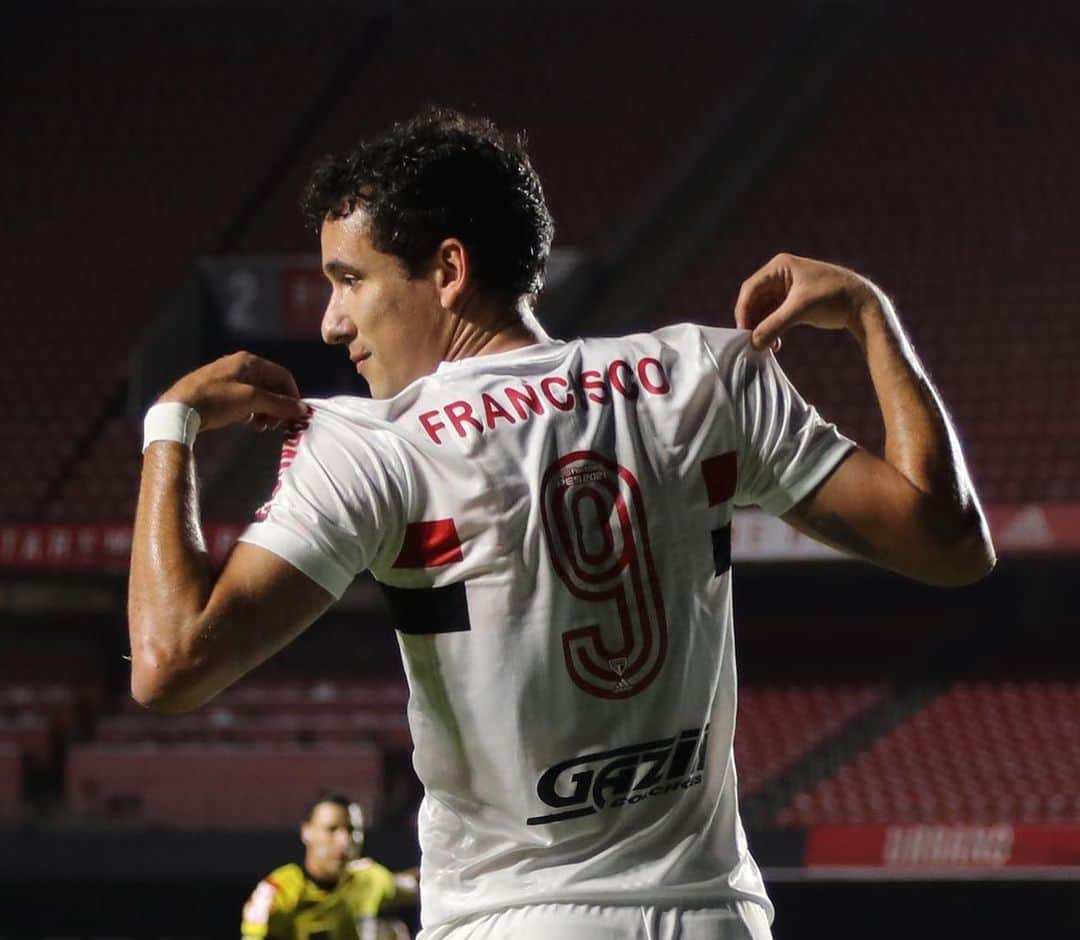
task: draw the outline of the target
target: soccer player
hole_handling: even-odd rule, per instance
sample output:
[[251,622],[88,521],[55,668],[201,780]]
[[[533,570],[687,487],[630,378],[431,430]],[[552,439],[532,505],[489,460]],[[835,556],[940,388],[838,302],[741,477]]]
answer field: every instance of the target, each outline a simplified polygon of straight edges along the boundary
[[[287,643],[322,613],[360,571],[371,570],[389,600],[410,687],[409,717],[425,796],[420,812],[422,938],[767,938],[772,909],[739,820],[732,750],[736,705],[729,535],[734,507],[754,504],[834,546],[926,582],[961,585],[983,577],[995,562],[989,533],[949,418],[884,292],[849,269],[780,254],[745,281],[735,307],[736,330],[689,323],[617,338],[552,342],[531,315],[553,231],[539,181],[520,144],[484,121],[432,111],[319,168],[308,189],[306,206],[320,232],[323,268],[332,286],[321,335],[351,358],[375,397],[304,402],[286,369],[240,352],[183,376],[150,410],[132,556],[129,608],[135,699],[167,713],[195,708]],[[276,489],[215,580],[200,537],[192,443],[196,432],[247,421],[291,423]],[[869,369],[887,434],[883,458],[860,449],[822,419],[786,379],[770,349],[795,325],[847,331],[857,339]]]
[[380,940],[383,935],[394,936],[388,924],[380,924],[378,915],[384,907],[413,905],[417,898],[417,872],[407,870],[396,874],[369,858],[358,858],[363,846],[364,822],[361,808],[343,793],[321,792],[311,805],[299,831],[305,850],[303,866],[292,863],[279,867],[257,885],[243,910],[242,935],[245,940],[302,940],[324,936],[329,940]]

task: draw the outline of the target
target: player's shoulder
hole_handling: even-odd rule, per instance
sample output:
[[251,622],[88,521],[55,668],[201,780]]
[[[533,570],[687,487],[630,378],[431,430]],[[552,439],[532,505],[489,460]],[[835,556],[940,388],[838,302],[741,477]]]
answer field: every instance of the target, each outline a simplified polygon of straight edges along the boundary
[[298,455],[311,455],[321,464],[329,467],[356,466],[356,455],[368,455],[381,464],[391,463],[398,450],[400,433],[385,402],[353,396],[338,396],[325,399],[305,399],[308,409],[308,417],[290,427],[283,444],[283,460],[291,462]]
[[700,356],[712,366],[724,384],[738,384],[767,367],[772,354],[769,350],[757,351],[751,345],[751,330],[710,326],[694,323],[681,323],[662,328],[653,334],[664,343],[674,347],[687,356]]
[[287,918],[296,910],[303,890],[305,876],[300,866],[293,863],[281,866],[258,882],[244,906],[242,914],[242,936],[254,940],[267,937],[272,918],[283,916]]
[[746,330],[712,326],[691,322],[681,322],[666,325],[650,332],[642,332],[613,337],[592,337],[583,341],[585,349],[612,351],[623,349],[654,353],[665,350],[678,355],[695,355],[707,348],[714,356],[728,349],[741,350],[748,347],[750,332]]
[[704,346],[715,356],[723,355],[729,350],[738,353],[749,345],[750,330],[713,326],[691,322],[682,322],[665,326],[655,331],[651,335],[664,345],[692,348]]
[[388,876],[392,878],[392,872],[387,868],[371,858],[363,857],[349,862],[345,868],[350,877],[358,879],[370,879],[375,878],[382,879]]
[[365,434],[386,432],[392,429],[394,416],[390,401],[366,398],[359,396],[344,395],[321,399],[304,399],[309,411],[308,417],[297,426],[301,432],[316,429],[320,431],[342,432],[350,430],[361,432]]
[[260,884],[269,886],[272,890],[274,895],[274,907],[278,910],[289,910],[297,904],[303,892],[306,876],[301,866],[295,863],[288,863],[275,869],[262,880]]

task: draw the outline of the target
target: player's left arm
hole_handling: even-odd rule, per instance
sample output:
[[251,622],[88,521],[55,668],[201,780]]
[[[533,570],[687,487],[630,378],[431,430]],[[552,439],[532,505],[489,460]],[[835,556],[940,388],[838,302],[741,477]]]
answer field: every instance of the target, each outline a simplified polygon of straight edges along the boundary
[[817,488],[782,516],[798,529],[822,541],[919,580],[940,585],[959,585],[978,580],[992,569],[996,558],[985,518],[950,417],[908,339],[888,298],[871,282],[848,269],[782,253],[744,282],[736,307],[736,324],[752,330],[752,344],[759,349],[778,346],[780,337],[791,327],[803,324],[825,329],[846,329],[855,337],[865,356],[885,428],[886,447],[882,458],[855,447]]
[[[132,695],[138,702],[163,712],[183,712],[199,706],[292,640],[333,603],[331,594],[271,551],[249,544],[238,544],[217,579],[212,573],[200,528],[194,455],[188,447],[171,441],[156,441],[145,451],[132,546],[128,606],[132,664]],[[302,419],[308,414],[290,374],[281,367],[243,352],[202,367],[177,382],[161,400],[183,402],[199,412],[202,431],[245,421],[253,412],[263,424]]]

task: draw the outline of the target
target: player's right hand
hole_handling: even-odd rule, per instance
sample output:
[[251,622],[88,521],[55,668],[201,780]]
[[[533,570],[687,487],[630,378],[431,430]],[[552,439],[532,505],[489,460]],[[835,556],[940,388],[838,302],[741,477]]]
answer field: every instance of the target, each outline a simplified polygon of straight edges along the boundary
[[191,372],[180,379],[159,398],[158,402],[179,402],[195,409],[201,418],[200,431],[221,428],[232,424],[250,422],[260,430],[307,417],[308,408],[300,399],[299,390],[291,373],[282,366],[247,352],[238,352],[218,359]]
[[778,349],[782,335],[794,326],[806,325],[829,330],[847,329],[858,335],[861,315],[867,307],[879,302],[874,286],[855,272],[837,265],[781,252],[742,283],[735,309],[736,324],[740,328],[752,330],[752,345],[757,349]]

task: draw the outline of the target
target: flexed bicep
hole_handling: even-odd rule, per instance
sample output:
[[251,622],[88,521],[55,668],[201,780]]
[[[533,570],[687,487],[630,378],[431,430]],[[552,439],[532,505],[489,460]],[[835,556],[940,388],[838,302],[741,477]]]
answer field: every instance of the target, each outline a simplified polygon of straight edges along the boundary
[[182,633],[183,642],[174,639],[175,634],[156,630],[155,625],[132,616],[133,636],[143,640],[132,645],[132,694],[138,701],[159,711],[176,712],[192,710],[207,701],[296,638],[330,606],[335,597],[284,559],[259,546],[239,543],[214,585],[204,608]]

